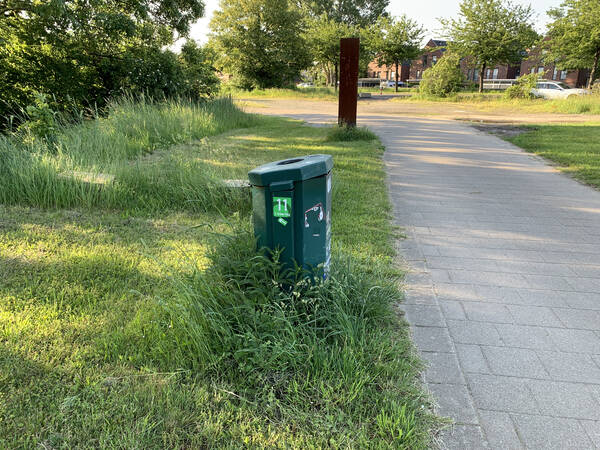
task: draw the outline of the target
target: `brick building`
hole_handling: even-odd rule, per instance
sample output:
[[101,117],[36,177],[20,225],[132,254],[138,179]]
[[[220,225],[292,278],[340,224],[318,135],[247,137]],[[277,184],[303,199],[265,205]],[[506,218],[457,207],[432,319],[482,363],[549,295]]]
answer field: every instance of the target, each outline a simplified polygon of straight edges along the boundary
[[[395,81],[395,66],[391,66],[381,65],[380,67],[376,61],[372,61],[369,65],[367,71],[367,78],[378,78],[384,80]],[[405,82],[409,78],[410,68],[410,62],[405,62],[398,66],[399,73],[398,80]]]
[[446,50],[447,42],[443,40],[439,40],[431,39],[426,45],[423,54],[410,63],[409,80],[414,82],[420,80],[424,71],[436,64],[438,60],[442,57]]
[[541,74],[543,79],[561,81],[572,87],[586,87],[590,74],[590,70],[575,70],[569,71],[557,69],[554,64],[544,64],[542,59],[543,51],[538,48],[528,51],[528,57],[523,60],[521,64],[521,74],[536,73]]
[[[543,74],[543,79],[562,81],[573,87],[585,86],[589,77],[589,70],[561,71],[556,69],[554,64],[543,64],[540,49],[533,49],[528,51],[521,63],[514,65],[499,65],[486,69],[484,79],[514,79],[522,75],[535,72]],[[417,83],[421,80],[424,71],[436,64],[446,51],[447,42],[443,40],[431,39],[425,47],[424,51],[419,57],[412,61],[403,63],[400,69],[399,81]],[[367,77],[386,80],[393,80],[395,76],[395,67],[379,66],[374,60],[369,64]],[[476,83],[479,79],[479,71],[470,64],[468,58],[462,58],[461,63],[461,70],[467,80]]]

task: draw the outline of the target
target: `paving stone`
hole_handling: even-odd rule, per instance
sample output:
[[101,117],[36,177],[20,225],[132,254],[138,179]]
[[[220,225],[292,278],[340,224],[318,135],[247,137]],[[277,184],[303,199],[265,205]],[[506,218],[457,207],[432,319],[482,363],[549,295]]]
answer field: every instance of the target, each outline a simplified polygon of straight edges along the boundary
[[592,388],[588,385],[578,383],[556,382],[533,380],[529,380],[528,385],[532,392],[543,415],[583,419],[600,420],[600,405],[594,395]]
[[445,326],[445,323],[438,306],[426,305],[410,305],[406,304],[402,306],[406,314],[406,317],[409,323],[414,326],[435,327],[441,327]]
[[571,290],[572,286],[566,278],[562,277],[537,275],[525,274],[523,276],[528,283],[530,288],[535,289],[541,289],[564,290]]
[[475,425],[455,425],[450,428],[445,430],[441,434],[442,448],[449,450],[479,450],[489,448],[482,434],[480,426]]
[[461,302],[448,300],[439,300],[438,302],[443,315],[446,320],[467,320],[467,318]]
[[424,377],[426,382],[431,383],[460,384],[465,384],[465,380],[459,365],[458,360],[455,354],[451,353],[424,352],[420,354],[428,365]]
[[595,364],[590,355],[582,354],[544,351],[537,351],[538,356],[548,372],[551,378],[557,381],[567,381],[587,383],[598,383],[600,380],[600,368]]
[[448,327],[453,339],[456,343],[469,344],[498,345],[498,346],[502,345],[500,338],[498,333],[492,324],[481,322],[463,321],[447,320]]
[[576,309],[556,308],[555,311],[561,322],[568,328],[576,328],[581,329],[596,330],[600,329],[600,311],[582,310]]
[[580,420],[580,423],[587,433],[587,434],[597,448],[600,448],[600,421],[594,421]]
[[524,448],[516,432],[514,424],[509,414],[504,412],[480,410],[479,412],[480,422],[490,447],[494,449],[511,450],[516,450]]
[[552,291],[547,289],[541,290],[522,289],[518,291],[518,293],[522,300],[519,304],[534,306],[557,307],[567,307],[567,303],[565,300],[563,292]]
[[567,293],[562,293],[562,296],[566,305],[572,308],[579,309],[583,309],[600,310],[600,296],[595,293],[587,293],[569,292]]
[[531,391],[528,388],[525,381],[518,378],[492,375],[476,374],[469,373],[465,374],[469,388],[473,398],[474,403],[477,408],[488,410],[496,410],[508,412],[537,413],[539,412]]
[[486,322],[513,323],[513,319],[507,307],[501,304],[485,302],[464,302],[464,309],[468,319],[470,320]]
[[454,351],[451,339],[446,328],[436,327],[411,327],[411,332],[413,339],[418,349],[424,352],[440,352],[453,353]]
[[477,416],[469,393],[465,385],[449,384],[436,384],[428,383],[428,388],[431,392],[436,400],[437,406],[435,412],[441,416],[449,417],[458,423],[465,424],[478,424]]
[[548,333],[549,328],[538,327],[525,325],[501,324],[496,324],[495,326],[504,344],[509,347],[526,348],[541,350],[557,350],[556,346]]
[[544,326],[549,327],[562,327],[562,324],[550,308],[530,306],[514,305],[509,305],[508,307],[511,312],[516,324]]
[[553,341],[561,352],[600,354],[600,337],[592,331],[588,330],[568,329],[548,328],[547,331]]
[[476,345],[460,344],[455,345],[458,358],[462,367],[465,372],[484,373],[484,374],[491,373],[487,361],[486,361],[480,346]]
[[477,285],[475,289],[481,300],[496,300],[504,304],[522,304],[522,299],[520,295],[519,296],[520,289],[497,286],[485,286]]
[[439,299],[462,301],[474,301],[483,300],[482,296],[478,294],[475,287],[470,285],[462,284],[440,283],[436,283],[434,287],[435,290]]
[[511,376],[525,378],[535,378],[548,379],[548,374],[539,360],[535,351],[527,349],[512,348],[506,347],[494,347],[482,346],[482,350],[493,373],[500,375]]
[[527,448],[536,449],[559,450],[570,449],[568,450],[583,449],[589,450],[593,448],[593,444],[578,421],[573,419],[558,418],[546,416],[540,416],[516,414],[512,416],[518,432]]

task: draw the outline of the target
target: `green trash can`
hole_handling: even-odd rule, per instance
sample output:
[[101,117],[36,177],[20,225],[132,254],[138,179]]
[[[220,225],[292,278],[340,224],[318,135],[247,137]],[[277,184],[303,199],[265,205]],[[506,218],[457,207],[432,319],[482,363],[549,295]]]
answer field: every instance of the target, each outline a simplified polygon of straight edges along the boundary
[[281,261],[286,268],[293,268],[296,264],[315,276],[328,277],[331,248],[331,202],[332,182],[331,173],[333,162],[331,155],[312,155],[268,163],[249,172],[249,180],[252,187],[253,222],[259,248],[281,249]]

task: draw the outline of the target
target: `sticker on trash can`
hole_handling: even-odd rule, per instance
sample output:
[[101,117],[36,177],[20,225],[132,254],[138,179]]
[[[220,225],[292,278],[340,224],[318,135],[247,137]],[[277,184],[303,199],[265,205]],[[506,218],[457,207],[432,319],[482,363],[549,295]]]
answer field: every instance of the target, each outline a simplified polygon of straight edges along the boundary
[[288,222],[283,218],[279,218],[278,221],[281,225],[286,226]]
[[280,218],[287,218],[291,217],[292,205],[292,197],[273,197],[273,216]]

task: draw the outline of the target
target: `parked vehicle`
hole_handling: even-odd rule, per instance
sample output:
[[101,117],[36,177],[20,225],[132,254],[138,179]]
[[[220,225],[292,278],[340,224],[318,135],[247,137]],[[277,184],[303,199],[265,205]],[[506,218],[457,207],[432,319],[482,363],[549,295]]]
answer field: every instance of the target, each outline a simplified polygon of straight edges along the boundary
[[296,86],[299,88],[309,88],[314,87],[314,84],[309,82],[302,82],[304,83],[300,83]]
[[[393,80],[388,80],[387,85],[387,87],[395,87],[395,81]],[[398,81],[398,87],[402,87],[406,84],[404,82],[400,81]]]
[[572,88],[563,82],[551,81],[539,81],[536,87],[531,91],[534,96],[547,99],[563,99],[577,96],[591,94],[588,90],[584,89]]

